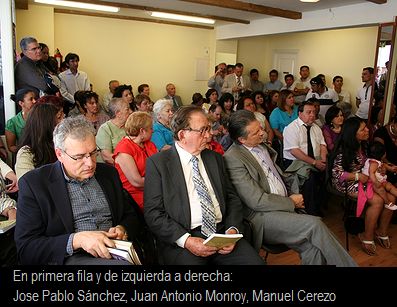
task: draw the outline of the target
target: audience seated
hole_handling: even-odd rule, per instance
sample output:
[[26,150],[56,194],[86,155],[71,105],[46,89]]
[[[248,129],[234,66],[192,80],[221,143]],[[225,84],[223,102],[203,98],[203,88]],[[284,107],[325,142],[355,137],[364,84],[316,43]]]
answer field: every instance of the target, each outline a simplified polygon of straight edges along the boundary
[[138,94],[135,98],[135,104],[138,112],[139,111],[150,113],[151,109],[150,108],[151,102],[150,97],[144,94]]
[[211,129],[206,114],[202,109],[195,106],[186,106],[180,108],[173,117],[171,125],[175,143],[171,149],[149,157],[147,161],[144,194],[144,216],[149,227],[158,239],[158,249],[162,264],[170,265],[203,265],[264,264],[264,262],[244,238],[240,239],[236,244],[232,244],[219,249],[214,247],[204,245],[203,241],[213,233],[235,233],[242,230],[242,209],[240,200],[237,196],[228,178],[221,155],[204,148]]
[[124,127],[127,120],[129,116],[132,112],[127,101],[121,98],[113,98],[109,104],[109,111],[111,119],[106,122],[99,127],[96,137],[96,141],[99,148],[101,148],[100,157],[98,157],[98,161],[107,163],[113,165],[114,161],[112,156],[115,148],[122,138],[127,135]]
[[143,190],[145,179],[145,173],[146,159],[152,155],[158,152],[154,143],[150,141],[152,134],[152,129],[153,123],[152,118],[148,113],[138,111],[129,115],[129,116],[125,124],[125,129],[127,134],[117,145],[114,151],[113,158],[115,162],[115,166],[118,171],[123,187],[128,191],[138,205],[143,213]]
[[105,94],[105,95],[102,100],[101,106],[103,111],[109,115],[109,106],[108,108],[111,99],[112,99],[115,92],[115,90],[120,84],[118,80],[110,80],[109,83],[109,92]]
[[[254,248],[258,251],[263,244],[284,244],[298,252],[303,265],[320,265],[357,266],[354,261],[341,245],[336,238],[321,220],[320,218],[309,215],[295,213],[294,209],[304,209],[304,199],[301,194],[296,194],[297,190],[289,191],[284,183],[283,173],[274,162],[276,158],[276,152],[270,147],[263,143],[264,134],[259,122],[252,113],[245,110],[240,110],[231,115],[229,123],[229,133],[234,142],[225,155],[226,166],[232,183],[244,205],[243,216],[253,223]],[[289,184],[294,177],[289,175]]]
[[[346,193],[353,197],[358,197],[361,189],[365,193],[363,189],[363,184],[367,183],[368,177],[360,172],[363,167],[366,159],[364,144],[368,141],[369,135],[369,131],[364,120],[353,116],[345,121],[339,138],[334,151],[330,157],[330,166],[332,169],[332,186],[342,193]],[[367,208],[363,212],[365,219],[365,229],[363,233],[359,234],[363,250],[369,255],[376,255],[376,251],[375,238],[384,247],[390,248],[390,242],[388,236],[388,230],[393,211],[384,208],[384,201],[375,191],[372,198],[365,199],[365,195],[361,195],[361,199],[358,210],[360,215],[366,201]]]
[[21,138],[17,155],[15,166],[15,170],[18,180],[27,172],[46,164],[53,163],[57,160],[55,153],[52,135],[55,127],[63,118],[63,116],[59,116],[59,111],[64,111],[52,104],[44,103],[46,104],[38,104],[33,107],[27,120],[25,128]]
[[163,98],[171,101],[173,105],[173,110],[174,112],[180,107],[183,105],[181,97],[178,95],[176,95],[176,88],[174,84],[170,83],[166,85],[166,89],[167,95]]
[[259,71],[255,68],[254,68],[250,70],[250,78],[251,88],[253,92],[263,92],[264,90],[264,84],[263,82],[259,80]]
[[101,109],[99,105],[98,96],[95,92],[89,91],[85,91],[83,100],[81,106],[84,112],[84,115],[88,121],[90,121],[93,125],[96,131],[98,131],[99,127],[107,121],[109,120],[109,116],[103,111]]
[[24,175],[19,182],[20,188],[18,202],[17,223],[15,231],[15,238],[18,254],[19,263],[23,265],[33,264],[38,265],[59,264],[76,265],[99,264],[107,265],[118,264],[128,264],[127,261],[112,259],[107,247],[115,247],[114,242],[110,239],[131,240],[137,231],[134,227],[139,223],[136,215],[130,206],[126,206],[127,202],[123,194],[122,186],[115,168],[104,164],[96,163],[96,156],[99,150],[95,142],[95,128],[82,116],[78,116],[64,119],[54,130],[54,146],[58,161],[31,171]]
[[17,147],[18,140],[21,138],[22,131],[25,126],[27,117],[32,106],[36,103],[35,94],[31,89],[19,89],[15,95],[11,95],[12,100],[19,104],[22,109],[18,114],[8,120],[6,124],[5,131],[6,142],[8,148],[10,152],[16,153],[18,148]]
[[280,91],[283,85],[281,81],[279,80],[278,79],[279,74],[277,70],[276,69],[272,69],[269,73],[269,81],[264,84],[263,92],[267,95],[273,90]]
[[234,97],[232,94],[228,93],[225,93],[220,97],[218,105],[219,104],[221,106],[222,110],[222,116],[229,116],[233,111],[234,113]]
[[201,93],[194,93],[192,96],[192,100],[191,104],[196,106],[202,108],[204,103],[204,99]]
[[171,119],[173,115],[173,105],[172,100],[166,99],[158,99],[153,106],[153,110],[155,122],[153,125],[153,132],[152,136],[151,141],[155,144],[158,151],[162,151],[170,149],[174,142],[173,134],[170,128]]

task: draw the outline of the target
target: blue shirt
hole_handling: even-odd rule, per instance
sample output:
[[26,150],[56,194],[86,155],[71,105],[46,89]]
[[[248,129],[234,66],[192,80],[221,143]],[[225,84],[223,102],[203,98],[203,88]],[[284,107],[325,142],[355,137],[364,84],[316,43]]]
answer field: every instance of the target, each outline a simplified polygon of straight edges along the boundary
[[151,140],[155,145],[159,152],[165,145],[173,145],[174,143],[173,132],[168,128],[162,124],[156,121],[153,125],[153,133],[151,139]]
[[278,107],[273,110],[270,116],[269,121],[272,129],[276,129],[282,133],[285,127],[287,126],[293,121],[298,118],[298,106],[295,105],[293,108],[293,111],[291,115],[287,112],[280,109]]

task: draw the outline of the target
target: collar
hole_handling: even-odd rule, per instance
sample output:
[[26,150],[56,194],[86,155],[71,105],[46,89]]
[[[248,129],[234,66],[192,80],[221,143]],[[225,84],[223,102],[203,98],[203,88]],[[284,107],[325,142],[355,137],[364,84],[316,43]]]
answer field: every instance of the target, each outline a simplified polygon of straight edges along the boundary
[[[183,167],[187,166],[191,161],[192,154],[188,152],[180,146],[178,142],[175,142],[175,147],[180,158],[181,163]],[[198,161],[202,160],[201,158],[201,154],[196,155],[196,157],[200,160]]]
[[82,185],[86,184],[94,177],[87,178],[89,179],[85,179],[82,181],[80,181],[76,179],[69,177],[66,173],[64,167],[62,163],[60,163],[61,165],[61,169],[65,179],[67,183],[76,183]]

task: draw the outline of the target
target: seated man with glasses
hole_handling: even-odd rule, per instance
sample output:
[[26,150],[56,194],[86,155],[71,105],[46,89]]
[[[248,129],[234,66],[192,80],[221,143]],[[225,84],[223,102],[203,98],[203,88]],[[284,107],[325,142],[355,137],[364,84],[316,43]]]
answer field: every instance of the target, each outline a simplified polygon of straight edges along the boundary
[[178,109],[171,122],[171,127],[176,142],[170,149],[151,156],[146,161],[146,169],[144,191],[144,213],[145,219],[150,229],[158,239],[158,247],[159,259],[162,264],[177,265],[203,265],[207,264],[218,265],[263,265],[264,262],[244,238],[233,244],[220,248],[203,245],[204,240],[213,233],[234,234],[243,228],[242,204],[228,178],[222,156],[212,150],[206,149],[207,139],[212,132],[206,115],[202,109],[195,106],[185,106]]
[[114,247],[114,242],[110,239],[118,239],[125,240],[134,237],[139,223],[133,209],[127,202],[122,191],[122,186],[116,169],[111,166],[96,162],[96,157],[100,150],[97,146],[95,140],[95,129],[82,115],[65,119],[54,129],[53,138],[55,150],[58,161],[31,171],[19,179],[19,192],[17,217],[18,221],[15,231],[15,238],[20,264],[32,264],[36,265],[57,264],[77,265],[98,264],[110,265],[119,264],[128,264],[128,262],[112,259],[107,247]]

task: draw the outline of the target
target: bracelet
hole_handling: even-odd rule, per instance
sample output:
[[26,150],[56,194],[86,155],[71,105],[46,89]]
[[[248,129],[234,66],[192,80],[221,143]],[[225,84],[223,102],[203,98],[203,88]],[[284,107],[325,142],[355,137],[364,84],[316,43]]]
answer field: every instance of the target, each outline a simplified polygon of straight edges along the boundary
[[359,172],[356,172],[355,175],[355,181],[358,181],[359,179]]

